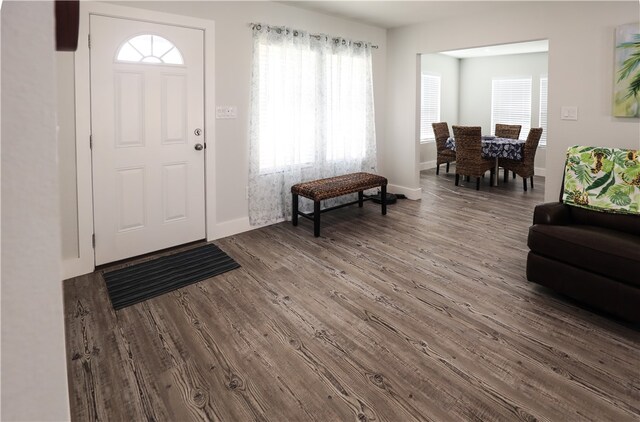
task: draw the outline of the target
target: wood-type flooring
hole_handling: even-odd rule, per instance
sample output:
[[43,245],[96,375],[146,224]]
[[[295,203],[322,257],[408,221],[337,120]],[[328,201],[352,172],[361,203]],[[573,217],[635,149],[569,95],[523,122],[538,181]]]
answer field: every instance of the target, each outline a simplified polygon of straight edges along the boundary
[[608,316],[588,309],[545,288],[525,281],[526,239],[534,205],[543,202],[544,179],[536,176],[534,189],[523,193],[521,178],[490,188],[488,176],[476,192],[474,180],[454,187],[454,175],[443,170],[438,177],[433,170],[421,173],[422,201],[398,200],[383,217],[377,204],[369,202],[323,214],[320,239],[313,236],[312,222],[302,218],[297,228],[286,222],[233,236],[214,242],[243,267],[116,312],[110,304],[101,272],[64,281],[64,293],[71,414],[74,421],[477,421],[551,420],[636,421],[640,419],[640,330]]

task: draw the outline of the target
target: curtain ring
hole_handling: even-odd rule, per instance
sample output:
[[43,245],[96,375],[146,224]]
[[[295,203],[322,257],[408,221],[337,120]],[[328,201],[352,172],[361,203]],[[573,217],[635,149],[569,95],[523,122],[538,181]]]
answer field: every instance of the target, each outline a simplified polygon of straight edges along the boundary
[[262,28],[260,24],[256,25],[255,24],[255,29],[257,30],[261,30],[261,28]]
[[282,31],[279,27],[276,31],[277,34],[281,34],[282,32]]
[[293,35],[297,37],[298,35],[298,31],[294,31]]
[[346,40],[343,39],[342,41],[342,45],[346,45]]

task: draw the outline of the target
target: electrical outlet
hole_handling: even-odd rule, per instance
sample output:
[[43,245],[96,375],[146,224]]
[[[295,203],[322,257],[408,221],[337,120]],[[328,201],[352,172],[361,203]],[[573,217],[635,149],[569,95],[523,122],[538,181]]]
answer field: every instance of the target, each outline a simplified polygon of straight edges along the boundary
[[237,116],[237,107],[235,106],[217,106],[216,109],[216,119],[235,119]]
[[561,109],[561,119],[564,120],[578,120],[578,107],[576,106],[562,106]]

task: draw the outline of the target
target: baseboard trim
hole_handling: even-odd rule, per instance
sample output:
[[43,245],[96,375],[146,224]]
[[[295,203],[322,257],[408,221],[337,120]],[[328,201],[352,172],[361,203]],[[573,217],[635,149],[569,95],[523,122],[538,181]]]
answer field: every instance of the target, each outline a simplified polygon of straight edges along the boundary
[[251,227],[248,216],[242,218],[236,219],[216,224],[216,225],[213,231],[214,235],[212,239],[207,239],[208,241],[222,238],[230,236],[251,230],[256,227]]
[[425,170],[427,170],[435,168],[436,166],[437,161],[436,160],[433,160],[429,161],[421,162],[419,165],[419,169],[420,171]]
[[546,168],[536,167],[534,169],[534,174],[538,176],[546,177]]
[[389,193],[403,194],[409,199],[414,200],[418,200],[422,198],[422,189],[420,188],[414,189],[398,185],[388,184],[387,189]]
[[62,280],[66,280],[75,277],[83,275],[88,274],[94,271],[94,265],[93,256],[84,259],[79,257],[77,258],[64,258],[61,264]]

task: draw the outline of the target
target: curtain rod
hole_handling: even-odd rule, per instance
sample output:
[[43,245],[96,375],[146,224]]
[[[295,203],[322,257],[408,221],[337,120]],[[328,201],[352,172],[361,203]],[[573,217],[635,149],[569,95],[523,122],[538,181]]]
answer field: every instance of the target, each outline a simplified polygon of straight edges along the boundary
[[[319,40],[322,37],[327,35],[321,34],[309,34],[309,36],[313,37]],[[251,28],[255,28],[257,26],[262,26],[262,24],[256,23],[249,23],[249,25]],[[371,48],[373,49],[377,49],[379,48],[378,45],[373,45],[372,43]],[[333,40],[339,39],[341,38],[338,38],[334,37]],[[361,43],[358,41],[354,42],[357,43]]]

